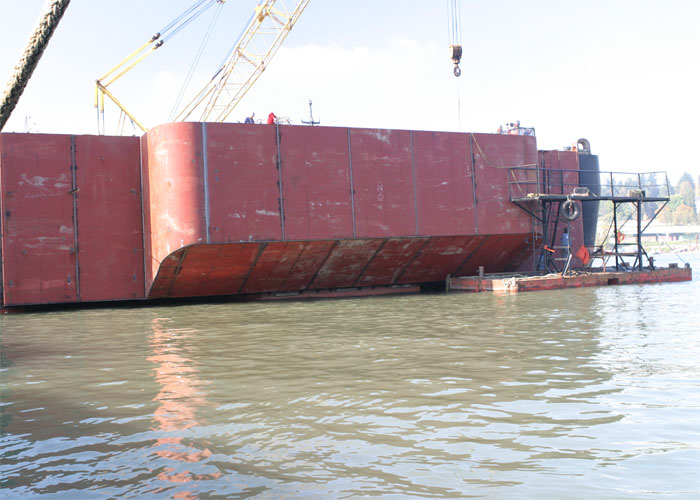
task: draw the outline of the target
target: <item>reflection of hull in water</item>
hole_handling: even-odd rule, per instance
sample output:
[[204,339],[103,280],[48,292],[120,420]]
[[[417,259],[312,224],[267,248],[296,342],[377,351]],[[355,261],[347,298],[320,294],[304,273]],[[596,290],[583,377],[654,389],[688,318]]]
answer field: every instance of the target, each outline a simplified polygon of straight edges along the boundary
[[[488,272],[514,271],[524,265],[532,267],[533,238],[538,234],[531,217],[510,201],[508,167],[537,164],[546,153],[548,168],[578,169],[577,152],[537,152],[535,137],[466,133],[233,124],[172,123],[157,127],[141,138],[20,134],[2,134],[2,293],[4,305],[36,304],[353,289],[408,286],[445,280],[448,275],[474,274],[481,265]],[[582,244],[580,219],[572,225],[572,247]]]

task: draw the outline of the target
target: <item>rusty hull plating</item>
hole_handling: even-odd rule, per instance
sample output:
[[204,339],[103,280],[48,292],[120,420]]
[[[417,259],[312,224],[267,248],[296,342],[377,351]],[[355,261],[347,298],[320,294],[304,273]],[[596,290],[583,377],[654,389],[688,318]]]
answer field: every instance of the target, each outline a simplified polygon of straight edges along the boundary
[[[407,287],[457,276],[475,274],[481,265],[490,273],[533,268],[532,251],[536,238],[531,217],[508,199],[508,167],[537,164],[543,154],[548,155],[548,165],[564,169],[579,168],[576,151],[538,152],[534,136],[349,128],[200,123],[170,123],[154,128],[141,138],[66,135],[0,134],[2,233],[2,302],[4,306],[224,295],[334,291],[367,287]],[[572,247],[584,242],[580,219],[572,224]]]

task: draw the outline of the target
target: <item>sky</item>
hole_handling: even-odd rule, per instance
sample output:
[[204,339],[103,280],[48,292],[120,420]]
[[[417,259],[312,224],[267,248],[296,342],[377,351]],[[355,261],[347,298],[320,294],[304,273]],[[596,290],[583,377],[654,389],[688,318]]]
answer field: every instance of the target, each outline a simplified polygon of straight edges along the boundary
[[[593,153],[599,155],[602,170],[630,172],[667,171],[672,184],[686,171],[697,180],[700,173],[700,44],[700,0],[496,0],[461,0],[462,77],[454,78],[448,47],[448,1],[440,0],[312,0],[264,74],[228,119],[240,122],[253,111],[259,119],[271,111],[296,123],[308,118],[309,99],[322,126],[339,126],[495,133],[499,125],[517,120],[536,129],[539,149],[560,149],[587,137]],[[93,81],[188,7],[195,0],[73,0],[13,114],[3,132],[23,132],[97,134]],[[166,122],[209,23],[207,13],[115,84],[113,92],[137,118],[150,127]],[[42,11],[44,0],[0,0],[0,86],[7,82]],[[193,79],[193,89],[210,78],[245,26],[256,0],[228,0]],[[106,108],[107,133],[115,133],[116,108]]]

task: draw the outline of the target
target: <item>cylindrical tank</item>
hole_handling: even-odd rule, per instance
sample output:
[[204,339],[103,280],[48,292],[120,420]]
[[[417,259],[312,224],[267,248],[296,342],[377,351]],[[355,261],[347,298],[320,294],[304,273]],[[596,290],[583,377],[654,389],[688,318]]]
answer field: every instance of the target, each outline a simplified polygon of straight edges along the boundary
[[[597,155],[591,154],[590,145],[589,140],[581,138],[577,142],[579,164],[579,186],[588,188],[592,197],[600,196],[601,192],[599,160]],[[599,207],[599,200],[594,201],[586,201],[582,203],[582,217],[584,237],[584,246],[591,247],[595,245]]]

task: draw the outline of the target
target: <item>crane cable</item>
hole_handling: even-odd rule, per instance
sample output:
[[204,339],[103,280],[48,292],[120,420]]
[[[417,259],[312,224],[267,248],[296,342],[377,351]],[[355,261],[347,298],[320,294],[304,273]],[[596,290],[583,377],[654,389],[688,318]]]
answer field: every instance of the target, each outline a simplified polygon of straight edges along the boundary
[[168,121],[172,121],[188,88],[195,71],[198,65],[215,26],[221,14],[224,2],[220,0],[219,5],[211,21],[190,68],[181,88],[180,92],[171,110]]
[[[222,3],[226,0],[199,0],[181,14],[174,20],[152,36],[150,40],[134,51],[118,64],[99,79],[105,88],[118,79],[162,45],[208,9],[215,2]],[[121,71],[116,75],[107,80],[106,79],[118,71]],[[170,32],[173,28],[174,26],[174,31]]]
[[[209,87],[207,86],[200,90],[198,94],[192,98],[190,102],[174,116],[174,121],[182,121],[186,120],[215,89],[215,87]],[[247,29],[247,28],[255,17],[255,12],[250,17],[247,24],[241,31],[238,37],[229,50],[213,75],[210,80],[210,83],[214,81],[226,68],[227,62],[242,39]],[[200,120],[204,121],[203,115]]]
[[[451,56],[454,66],[453,72],[456,78],[461,75],[461,70],[459,66],[461,59],[462,52],[461,41],[461,23],[460,0],[447,0],[448,16],[448,40],[451,51]],[[461,131],[461,106],[460,83],[457,79],[457,106],[458,130]]]
[[197,0],[188,8],[182,13],[165,26],[158,31],[160,34],[165,33],[182,20],[186,16],[195,10],[199,7],[204,3],[211,0]]
[[[215,3],[223,4],[223,2],[219,0],[199,0],[158,32],[157,35],[162,36],[162,43],[173,37],[191,22],[204,12]],[[170,30],[174,30],[171,33]]]
[[461,131],[461,107],[460,86],[460,81],[458,78],[457,83],[457,103],[458,125],[458,131],[462,132]]
[[451,50],[451,58],[455,66],[453,71],[455,76],[458,77],[462,74],[459,65],[461,61],[462,52],[461,39],[461,23],[460,0],[448,0],[448,34],[449,46]]
[[98,133],[104,133],[105,129],[104,118],[104,100],[105,96],[112,100],[130,119],[134,123],[145,132],[148,129],[138,122],[111,93],[107,88],[151,54],[203,13],[215,3],[222,4],[227,0],[197,0],[181,14],[155,34],[145,43],[135,50],[96,81],[95,100],[95,105],[97,109],[98,127]]

